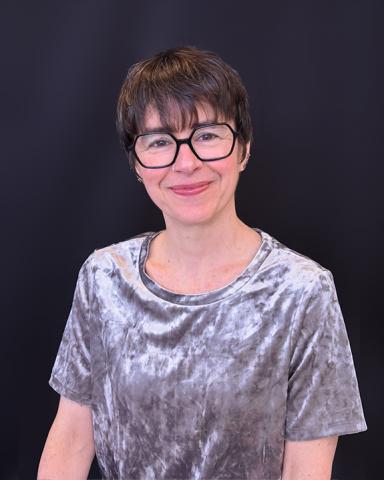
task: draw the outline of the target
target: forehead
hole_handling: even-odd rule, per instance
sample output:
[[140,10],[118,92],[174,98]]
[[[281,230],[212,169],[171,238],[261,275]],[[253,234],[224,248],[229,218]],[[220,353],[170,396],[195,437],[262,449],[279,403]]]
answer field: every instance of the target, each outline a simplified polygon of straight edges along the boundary
[[157,130],[155,129],[164,130],[177,133],[184,130],[191,129],[197,124],[224,121],[223,117],[215,111],[211,105],[207,103],[203,103],[201,104],[195,104],[191,110],[192,111],[184,111],[176,104],[170,105],[164,112],[160,112],[157,108],[151,106],[147,108],[144,117],[143,131]]

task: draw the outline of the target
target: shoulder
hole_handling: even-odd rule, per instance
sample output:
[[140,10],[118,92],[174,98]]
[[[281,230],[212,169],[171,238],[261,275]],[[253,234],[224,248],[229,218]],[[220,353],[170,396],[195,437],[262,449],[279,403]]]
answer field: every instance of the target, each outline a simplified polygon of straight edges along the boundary
[[125,268],[129,265],[137,263],[140,255],[141,248],[145,239],[155,234],[152,232],[145,232],[125,240],[105,246],[106,247],[97,248],[87,257],[82,267],[82,268],[87,267],[94,271],[95,270],[109,270],[117,266],[121,268]]
[[287,246],[275,238],[265,232],[261,232],[263,239],[266,243],[269,249],[269,254],[262,266],[262,270],[267,274],[275,278],[276,282],[282,282],[290,289],[304,293],[312,290],[320,285],[326,290],[330,289],[333,284],[333,278],[332,274],[329,270],[313,259]]

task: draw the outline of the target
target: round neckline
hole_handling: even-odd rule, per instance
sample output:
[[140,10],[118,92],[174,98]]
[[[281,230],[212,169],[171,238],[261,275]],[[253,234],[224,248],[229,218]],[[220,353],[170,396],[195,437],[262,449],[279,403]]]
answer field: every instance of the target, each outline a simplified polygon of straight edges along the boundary
[[244,286],[258,270],[272,249],[268,234],[257,228],[253,229],[261,235],[261,242],[259,248],[250,262],[240,274],[236,278],[226,285],[217,289],[205,292],[189,294],[178,293],[167,289],[163,287],[153,280],[145,271],[145,265],[148,258],[151,241],[161,232],[149,232],[143,239],[140,250],[138,267],[141,279],[146,288],[156,296],[168,302],[181,305],[192,305],[201,306],[221,300],[231,295]]

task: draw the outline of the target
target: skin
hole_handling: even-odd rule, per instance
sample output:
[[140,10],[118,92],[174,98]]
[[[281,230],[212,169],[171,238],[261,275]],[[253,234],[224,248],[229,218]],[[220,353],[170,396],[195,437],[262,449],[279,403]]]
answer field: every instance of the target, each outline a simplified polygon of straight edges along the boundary
[[[237,141],[231,157],[215,162],[200,162],[186,144],[181,145],[179,154],[173,167],[155,170],[146,169],[137,164],[136,168],[151,199],[162,211],[166,227],[152,242],[146,265],[146,272],[162,286],[178,293],[199,293],[222,287],[235,279],[254,257],[260,245],[260,236],[237,217],[235,205],[235,192],[240,174],[246,163],[242,146]],[[38,480],[86,480],[95,452],[93,438],[92,413],[89,407],[61,397],[57,414],[48,436],[39,465]],[[332,464],[337,443],[337,436],[315,440],[295,442],[286,441],[283,465],[282,480],[330,480]],[[208,187],[198,195],[186,196],[179,195],[173,188],[178,185],[189,185],[198,182],[208,182]],[[146,129],[161,128],[158,112],[149,108],[146,117]],[[209,122],[215,117],[209,105],[201,105],[198,109],[198,122]],[[190,136],[191,128],[173,133],[180,139]],[[246,145],[246,155],[250,146]]]
[[72,401],[61,396],[58,409],[57,414],[49,432],[39,464],[37,478],[39,480],[86,480],[95,453],[93,436],[92,413],[90,407]]
[[[146,169],[137,163],[136,168],[150,197],[163,213],[166,229],[152,241],[146,268],[147,273],[160,284],[166,288],[181,293],[198,293],[218,288],[227,284],[241,273],[255,255],[260,245],[260,235],[243,223],[236,214],[235,201],[235,192],[240,174],[245,165],[243,148],[237,140],[231,156],[219,161],[201,162],[186,144],[181,145],[178,156],[174,165],[163,169]],[[172,188],[179,185],[189,185],[200,182],[209,182],[208,188],[198,195],[183,197],[174,192]],[[150,109],[146,116],[146,130],[161,128],[158,112]],[[208,105],[198,107],[198,123],[211,122],[215,115]],[[178,138],[187,138],[193,129],[188,128],[175,133]],[[245,156],[250,152],[247,144]],[[226,120],[233,127],[233,122]],[[189,273],[194,272],[193,279]]]
[[332,465],[338,439],[338,437],[326,437],[321,439],[306,441],[294,442],[286,441],[285,446],[283,468],[282,480],[330,480],[332,472]]

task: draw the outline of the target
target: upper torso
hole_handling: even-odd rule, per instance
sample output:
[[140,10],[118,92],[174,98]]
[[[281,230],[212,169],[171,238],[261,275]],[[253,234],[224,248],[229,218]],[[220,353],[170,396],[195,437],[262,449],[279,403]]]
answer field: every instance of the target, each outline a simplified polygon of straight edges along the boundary
[[[92,407],[96,452],[103,475],[109,479],[242,479],[275,480],[280,479],[285,438],[327,433],[327,421],[318,416],[316,402],[325,396],[325,391],[311,392],[311,375],[316,376],[317,371],[300,373],[301,363],[311,354],[305,350],[310,337],[300,340],[300,323],[295,327],[295,318],[309,285],[328,273],[316,263],[288,249],[262,231],[263,243],[249,266],[229,285],[205,294],[180,295],[160,287],[145,272],[144,267],[152,234],[147,234],[95,252],[89,262],[88,272],[92,272],[92,293],[88,308],[90,373],[89,402]],[[297,386],[301,381],[310,390],[301,393],[308,398],[298,399],[296,393],[289,394],[292,375],[298,375]],[[52,379],[57,391],[69,374],[60,369],[60,358]],[[306,401],[314,412],[313,419],[307,419]],[[63,355],[69,356],[63,346]]]

